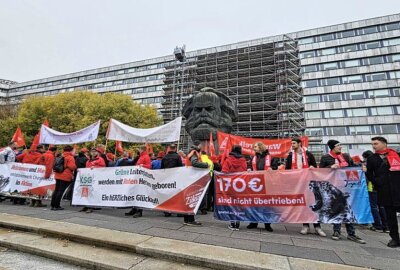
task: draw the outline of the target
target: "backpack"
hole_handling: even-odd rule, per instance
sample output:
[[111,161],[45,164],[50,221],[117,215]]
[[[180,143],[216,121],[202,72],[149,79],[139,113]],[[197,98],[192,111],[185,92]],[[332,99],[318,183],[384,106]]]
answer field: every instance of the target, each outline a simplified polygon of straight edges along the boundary
[[56,157],[55,162],[53,168],[54,172],[58,173],[62,173],[65,169],[64,167],[64,163],[65,161],[63,156],[58,156],[60,157]]

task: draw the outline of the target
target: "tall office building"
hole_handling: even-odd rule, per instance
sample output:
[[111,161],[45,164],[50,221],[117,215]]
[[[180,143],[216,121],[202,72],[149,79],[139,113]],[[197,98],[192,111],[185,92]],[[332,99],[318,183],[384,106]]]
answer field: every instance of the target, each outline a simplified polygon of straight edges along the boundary
[[286,136],[305,132],[311,139],[310,150],[316,152],[326,151],[326,142],[330,139],[336,139],[342,142],[346,151],[357,149],[369,149],[370,137],[378,135],[386,136],[391,145],[398,146],[400,142],[400,14],[391,15],[263,38],[200,50],[186,53],[186,61],[178,62],[173,55],[139,61],[32,81],[17,83],[0,79],[0,96],[1,104],[14,104],[30,96],[44,96],[79,90],[101,93],[106,92],[115,92],[131,95],[133,99],[143,104],[154,104],[166,120],[177,116],[182,105],[189,96],[205,86],[211,86],[229,95],[238,104],[239,118],[234,128],[234,133],[245,136],[264,137]]

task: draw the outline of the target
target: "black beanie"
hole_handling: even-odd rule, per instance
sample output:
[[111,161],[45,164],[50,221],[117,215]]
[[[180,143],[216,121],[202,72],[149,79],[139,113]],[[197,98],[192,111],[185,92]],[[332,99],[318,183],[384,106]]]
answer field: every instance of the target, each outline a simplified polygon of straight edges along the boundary
[[339,141],[335,140],[329,140],[327,143],[327,144],[330,149],[330,150],[334,149],[336,145],[340,143]]

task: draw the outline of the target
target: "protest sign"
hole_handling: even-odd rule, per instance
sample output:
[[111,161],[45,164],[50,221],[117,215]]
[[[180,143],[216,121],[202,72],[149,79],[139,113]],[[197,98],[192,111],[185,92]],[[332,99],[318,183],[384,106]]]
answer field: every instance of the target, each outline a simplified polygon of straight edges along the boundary
[[314,169],[309,169],[282,171],[260,171],[224,174],[216,172],[215,182],[216,192],[215,202],[216,208],[214,213],[216,218],[222,220],[231,220],[268,223],[358,223],[364,224],[373,222],[370,207],[364,172],[359,168],[337,169]]
[[74,188],[73,205],[124,207],[132,206],[169,212],[183,213],[192,214],[197,212],[201,201],[205,194],[210,180],[209,170],[190,167],[182,167],[169,169],[153,170],[149,170],[142,167],[132,166],[133,167],[115,167],[87,169],[79,169]]
[[7,195],[38,195],[48,197],[50,197],[55,187],[55,180],[53,174],[49,179],[44,178],[45,172],[45,166],[39,165],[29,164],[15,163],[10,163],[0,165],[0,193]]

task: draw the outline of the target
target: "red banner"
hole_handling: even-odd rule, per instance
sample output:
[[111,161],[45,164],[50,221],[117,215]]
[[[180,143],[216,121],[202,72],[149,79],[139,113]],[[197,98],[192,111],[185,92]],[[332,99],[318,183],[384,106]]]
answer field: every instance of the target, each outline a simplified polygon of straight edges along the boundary
[[[271,155],[275,157],[285,158],[291,150],[291,138],[273,139],[247,138],[247,137],[237,136],[221,132],[218,132],[219,152],[220,154],[224,153],[226,148],[228,153],[233,145],[240,145],[242,148],[242,154],[254,156],[253,145],[256,142],[260,142],[264,143],[267,147]],[[304,136],[300,138],[302,141],[303,147],[308,147],[308,137]]]

